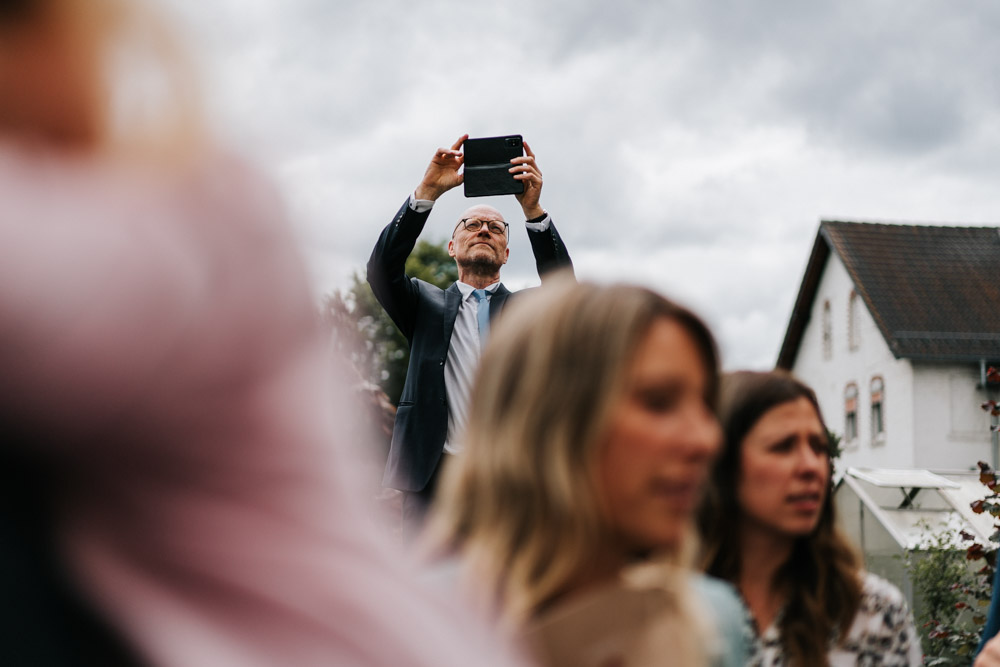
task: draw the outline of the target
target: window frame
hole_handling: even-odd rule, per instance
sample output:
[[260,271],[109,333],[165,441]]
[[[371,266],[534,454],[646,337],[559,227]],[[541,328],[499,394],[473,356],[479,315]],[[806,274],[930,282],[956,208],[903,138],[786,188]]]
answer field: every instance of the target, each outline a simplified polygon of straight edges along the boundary
[[856,290],[851,290],[848,300],[848,310],[847,325],[848,349],[852,351],[858,350],[861,346],[860,317],[861,300],[859,295]]
[[884,378],[880,375],[876,375],[871,378],[869,385],[870,403],[870,427],[872,444],[880,444],[885,442],[886,434],[885,411],[885,383]]
[[829,300],[825,300],[822,307],[822,355],[824,360],[831,360],[833,357],[833,337],[832,314],[831,304]]
[[857,382],[849,382],[845,387],[844,394],[844,442],[850,444],[857,444],[859,433],[858,397],[859,393]]

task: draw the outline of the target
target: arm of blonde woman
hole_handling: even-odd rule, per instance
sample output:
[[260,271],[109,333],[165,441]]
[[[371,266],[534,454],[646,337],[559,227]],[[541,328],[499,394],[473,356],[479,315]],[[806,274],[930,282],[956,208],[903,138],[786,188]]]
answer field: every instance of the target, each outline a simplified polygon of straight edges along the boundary
[[1000,667],[1000,634],[986,643],[984,647],[975,660],[973,667]]

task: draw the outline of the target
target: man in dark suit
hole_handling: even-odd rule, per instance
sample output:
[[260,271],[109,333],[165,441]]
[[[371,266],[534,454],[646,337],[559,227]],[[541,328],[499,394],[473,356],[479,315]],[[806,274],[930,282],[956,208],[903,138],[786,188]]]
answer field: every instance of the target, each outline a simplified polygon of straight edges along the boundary
[[[432,498],[444,459],[461,452],[460,440],[481,343],[488,333],[489,319],[500,313],[510,293],[499,281],[499,271],[508,259],[509,226],[495,208],[481,204],[465,211],[456,225],[447,249],[458,266],[459,281],[444,290],[404,274],[405,261],[414,247],[435,200],[463,182],[461,149],[468,135],[464,135],[449,148],[438,148],[418,186],[380,236],[367,265],[367,278],[377,299],[410,343],[409,366],[396,417],[382,485],[404,491],[403,518],[411,526],[420,522]],[[551,219],[539,202],[543,179],[530,146],[524,142],[525,155],[511,160],[511,173],[525,185],[523,193],[515,196],[522,208],[539,275],[558,268],[572,268],[571,260]]]

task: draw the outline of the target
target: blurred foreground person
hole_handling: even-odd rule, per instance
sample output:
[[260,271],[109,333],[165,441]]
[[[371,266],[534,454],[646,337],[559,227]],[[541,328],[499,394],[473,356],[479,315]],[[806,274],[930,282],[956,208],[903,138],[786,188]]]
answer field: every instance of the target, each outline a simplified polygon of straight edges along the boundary
[[922,654],[912,617],[900,592],[886,581],[862,570],[855,552],[836,527],[828,433],[812,390],[785,372],[739,372],[723,377],[719,411],[724,433],[724,449],[713,470],[711,493],[701,518],[708,573],[735,583],[752,613],[753,665],[790,665],[798,667],[862,665],[922,665]]
[[979,653],[976,657],[973,667],[1000,667],[1000,637],[995,637],[985,642]]
[[542,665],[744,665],[740,604],[729,586],[693,575],[686,567],[692,533],[692,516],[720,441],[720,430],[713,414],[717,380],[717,353],[710,331],[692,314],[643,287],[583,284],[564,278],[511,305],[486,346],[472,395],[466,439],[467,450],[443,476],[439,507],[432,514],[427,536],[464,592],[528,646]]
[[[304,268],[272,188],[243,163],[210,146],[186,105],[190,93],[161,26],[133,3],[110,0],[7,0],[0,4],[0,475],[0,665],[439,665],[508,664],[503,653],[444,602],[415,584],[410,571],[383,550],[370,527],[357,519],[344,480],[352,471],[340,450],[352,406],[331,385]],[[112,76],[123,67],[130,83],[149,84],[165,96],[138,114]]]

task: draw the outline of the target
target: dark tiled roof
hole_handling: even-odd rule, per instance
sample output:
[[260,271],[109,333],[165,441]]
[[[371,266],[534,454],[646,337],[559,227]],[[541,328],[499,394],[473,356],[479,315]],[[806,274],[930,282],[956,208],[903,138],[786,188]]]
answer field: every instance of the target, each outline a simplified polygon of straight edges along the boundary
[[793,365],[821,275],[831,251],[839,256],[894,355],[898,358],[965,361],[1000,360],[1000,229],[993,227],[954,227],[822,221],[779,356],[778,367],[789,368]]

